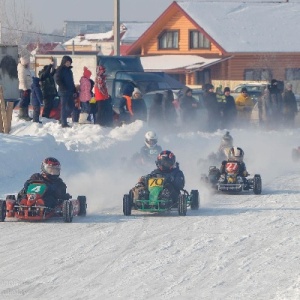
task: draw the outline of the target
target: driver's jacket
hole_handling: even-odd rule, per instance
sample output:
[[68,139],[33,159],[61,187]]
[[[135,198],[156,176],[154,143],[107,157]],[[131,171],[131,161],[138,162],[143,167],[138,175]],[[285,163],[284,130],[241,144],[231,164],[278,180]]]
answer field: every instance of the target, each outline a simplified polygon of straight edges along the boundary
[[142,147],[140,151],[140,154],[143,159],[149,161],[155,161],[157,157],[160,153],[162,150],[161,146],[157,145],[156,145],[152,148],[148,148],[146,145]]
[[181,191],[184,187],[185,183],[185,178],[183,172],[178,168],[180,167],[176,167],[172,169],[167,171],[163,171],[157,168],[148,175],[144,176],[141,178],[141,182],[143,182],[145,186],[147,186],[147,182],[150,177],[164,178],[165,180],[164,181],[166,186],[171,186],[179,195],[180,189]]
[[244,162],[242,162],[231,160],[227,160],[229,161],[223,161],[220,168],[220,173],[222,174],[226,174],[226,165],[229,164],[237,164],[238,166],[238,173],[237,175],[242,177],[246,177],[248,174],[247,169],[246,171],[246,166]]
[[19,202],[22,198],[26,198],[26,194],[29,184],[35,181],[41,181],[45,183],[47,187],[47,189],[43,197],[46,206],[53,207],[56,205],[57,200],[61,199],[62,200],[69,199],[69,195],[66,192],[67,187],[66,185],[61,178],[50,179],[45,177],[42,174],[38,173],[34,173],[25,183],[23,189],[19,192],[17,197]]

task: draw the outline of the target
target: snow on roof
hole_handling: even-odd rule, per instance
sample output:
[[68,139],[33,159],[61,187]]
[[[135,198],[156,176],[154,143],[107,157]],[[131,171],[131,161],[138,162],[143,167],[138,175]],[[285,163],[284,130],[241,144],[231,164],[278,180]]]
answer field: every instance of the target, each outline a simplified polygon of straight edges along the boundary
[[88,40],[99,40],[97,41],[112,39],[113,37],[113,30],[110,30],[110,31],[103,33],[97,33],[89,34],[85,34],[85,39]]
[[300,28],[299,16],[300,8],[300,3],[289,2],[285,3],[268,3],[214,2],[192,2],[178,1],[177,4],[205,31],[223,48],[228,52],[296,52],[300,51],[300,41],[296,35]]
[[195,55],[161,55],[159,56],[145,56],[140,58],[142,64],[145,71],[151,71],[174,70],[183,68],[190,69],[197,69],[217,62],[221,59],[217,58],[210,59]]
[[144,23],[138,22],[125,22],[127,23],[123,23],[123,24],[126,28],[127,29],[125,33],[121,38],[122,42],[132,43],[136,41],[150,26],[153,23],[149,22],[142,22]]

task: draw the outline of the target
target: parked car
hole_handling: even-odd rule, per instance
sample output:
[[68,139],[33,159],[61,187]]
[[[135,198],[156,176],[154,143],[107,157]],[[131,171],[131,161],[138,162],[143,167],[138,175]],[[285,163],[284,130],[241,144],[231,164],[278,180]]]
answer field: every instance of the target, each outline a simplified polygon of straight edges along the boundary
[[267,85],[266,83],[247,83],[245,84],[241,84],[237,86],[232,90],[231,95],[235,98],[239,95],[240,95],[242,88],[247,88],[248,93],[254,102],[255,103],[257,102],[258,98],[262,93],[265,89]]

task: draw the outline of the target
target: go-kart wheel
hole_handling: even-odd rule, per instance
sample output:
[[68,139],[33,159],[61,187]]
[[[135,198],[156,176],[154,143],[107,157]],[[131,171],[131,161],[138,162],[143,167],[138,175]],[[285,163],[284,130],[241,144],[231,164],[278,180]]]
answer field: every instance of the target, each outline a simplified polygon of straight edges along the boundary
[[128,195],[130,194],[125,194],[123,197],[123,212],[125,216],[130,216],[131,214],[132,204],[132,200],[130,196]]
[[255,174],[253,180],[253,190],[254,194],[261,194],[262,190],[262,183],[261,176],[257,174]]
[[73,218],[73,206],[71,201],[69,200],[64,200],[63,203],[62,211],[63,215],[63,221],[67,223],[71,223]]
[[178,200],[178,212],[180,216],[186,216],[187,208],[187,203],[186,196],[182,194],[180,194]]
[[0,222],[4,222],[4,221],[6,217],[6,201],[4,200],[0,200]]
[[191,204],[190,203],[191,210],[198,210],[199,208],[199,194],[198,190],[192,190],[191,193],[191,198],[190,202]]
[[87,207],[86,200],[86,196],[78,196],[77,199],[79,202],[80,209],[79,212],[78,216],[86,216],[86,211]]

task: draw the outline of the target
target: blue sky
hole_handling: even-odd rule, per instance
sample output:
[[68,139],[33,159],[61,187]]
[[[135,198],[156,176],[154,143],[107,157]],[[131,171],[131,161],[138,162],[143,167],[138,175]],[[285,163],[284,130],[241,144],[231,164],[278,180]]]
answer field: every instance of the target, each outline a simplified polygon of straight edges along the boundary
[[[85,21],[89,20],[94,21],[112,21],[114,17],[114,0],[50,0],[26,0],[25,3],[32,14],[33,22],[39,24],[42,29],[47,33],[51,32],[55,29],[59,29],[63,27],[63,23],[65,20],[80,21]],[[154,21],[174,0],[120,0],[120,15],[121,21]]]

